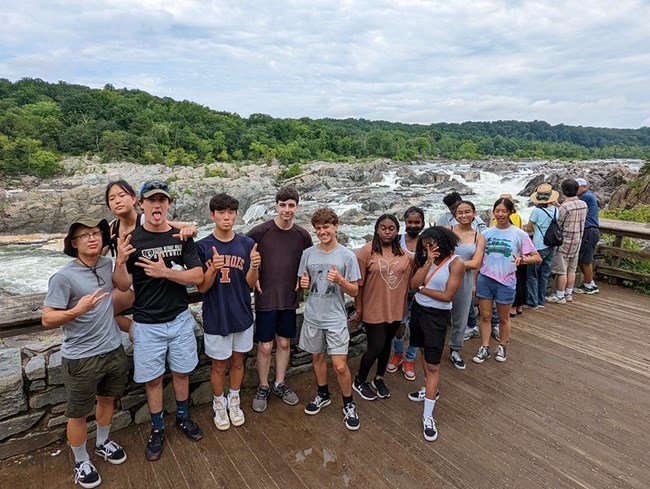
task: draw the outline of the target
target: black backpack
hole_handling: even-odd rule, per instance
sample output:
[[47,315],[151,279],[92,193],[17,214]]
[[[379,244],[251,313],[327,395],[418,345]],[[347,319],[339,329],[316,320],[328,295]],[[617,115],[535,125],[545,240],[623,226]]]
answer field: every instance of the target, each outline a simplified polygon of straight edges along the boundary
[[551,222],[543,237],[543,242],[546,246],[553,247],[558,247],[562,245],[564,239],[562,231],[555,217],[556,213],[552,216],[544,208],[540,208],[547,216],[551,218]]

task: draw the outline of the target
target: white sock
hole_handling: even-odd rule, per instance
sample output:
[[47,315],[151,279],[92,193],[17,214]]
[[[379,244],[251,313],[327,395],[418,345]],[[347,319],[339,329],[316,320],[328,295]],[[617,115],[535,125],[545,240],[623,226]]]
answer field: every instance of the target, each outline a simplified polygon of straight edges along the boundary
[[596,286],[595,281],[592,280],[590,283],[584,285],[587,287],[590,288],[594,288]]
[[111,426],[110,423],[108,426],[104,427],[97,425],[96,436],[96,446],[100,446],[104,444],[108,439]]
[[227,401],[225,396],[223,394],[219,396],[213,395],[213,399],[214,401],[218,401],[225,405]]
[[238,389],[236,390],[231,388],[228,394],[228,400],[229,400],[235,397],[239,397],[240,390]]
[[565,294],[565,292],[563,289],[562,291],[558,290],[556,292],[556,296],[559,298],[564,298]]
[[73,452],[75,458],[75,462],[77,463],[82,462],[89,460],[89,455],[86,448],[86,442],[83,443],[83,444],[78,447],[74,447],[72,446],[70,447]]
[[425,398],[424,401],[423,418],[432,417],[433,417],[433,413],[436,400],[432,399]]
[[566,288],[565,293],[565,295],[572,295],[573,289],[574,288]]

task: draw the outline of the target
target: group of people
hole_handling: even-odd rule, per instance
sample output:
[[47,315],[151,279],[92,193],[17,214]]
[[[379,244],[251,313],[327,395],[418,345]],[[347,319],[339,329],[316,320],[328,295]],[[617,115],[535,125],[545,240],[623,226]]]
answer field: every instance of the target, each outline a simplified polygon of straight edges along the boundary
[[[64,338],[62,348],[64,384],[67,392],[67,437],[75,459],[75,482],[88,489],[102,482],[86,448],[86,418],[94,409],[98,428],[93,452],[111,464],[122,464],[127,457],[123,447],[109,437],[115,399],[123,393],[129,366],[120,331],[128,333],[133,345],[134,381],[144,383],[151,420],[151,433],[145,448],[146,460],[159,460],[164,450],[163,374],[169,366],[176,402],[176,427],[193,442],[203,439],[202,429],[189,413],[189,375],[199,364],[194,320],[188,308],[188,287],[195,286],[203,296],[202,304],[205,353],[212,361],[213,422],[219,431],[246,423],[240,395],[246,355],[257,341],[256,365],[259,381],[251,406],[254,412],[263,412],[272,396],[291,406],[299,403],[298,395],[286,384],[291,339],[297,335],[296,312],[301,295],[307,295],[298,348],[310,353],[318,390],[303,410],[309,416],[332,404],[325,353],[330,357],[342,398],[343,421],[347,429],[357,431],[361,424],[352,391],[367,401],[391,397],[384,376],[402,366],[406,379],[416,379],[414,363],[419,350],[426,386],[408,395],[410,400],[424,402],[422,422],[424,439],[431,442],[439,436],[433,414],[438,393],[441,360],[449,326],[449,359],[457,369],[466,368],[461,352],[464,339],[480,334],[481,345],[472,361],[480,364],[491,356],[489,345],[493,315],[498,321],[496,360],[504,363],[510,331],[510,316],[520,278],[519,268],[528,265],[527,277],[523,279],[528,307],[570,301],[577,261],[585,274],[584,293],[593,294],[598,290],[586,270],[579,243],[597,243],[597,206],[595,231],[586,234],[577,226],[580,216],[593,216],[576,196],[582,186],[572,180],[561,184],[565,199],[555,218],[564,232],[564,242],[554,255],[538,239],[544,236],[549,206],[555,215],[558,192],[541,185],[531,199],[537,206],[528,225],[534,239],[514,223],[514,200],[502,196],[493,204],[493,225],[488,227],[477,215],[474,204],[454,192],[443,199],[450,211],[425,230],[425,210],[413,206],[404,213],[405,232],[400,234],[400,221],[392,214],[383,214],[375,222],[373,239],[355,253],[337,241],[339,218],[331,208],[320,208],[310,218],[318,243],[313,245],[310,233],[295,222],[299,201],[298,191],[288,186],[279,190],[274,201],[277,215],[243,235],[234,232],[240,202],[223,192],[212,197],[208,209],[215,228],[209,235],[195,242],[196,226],[167,220],[174,193],[165,181],[147,181],[137,194],[126,181],[109,182],[104,197],[116,220],[79,217],[69,227],[63,251],[74,259],[51,277],[43,309],[44,327],[62,327]],[[367,346],[354,379],[347,362],[350,326],[365,328]],[[551,265],[558,278],[557,291],[548,299],[545,295]],[[355,298],[355,310],[348,318],[345,295]],[[474,300],[479,308],[480,328],[475,328]],[[407,330],[410,334],[406,355],[401,354]],[[275,354],[275,379],[269,379]]]

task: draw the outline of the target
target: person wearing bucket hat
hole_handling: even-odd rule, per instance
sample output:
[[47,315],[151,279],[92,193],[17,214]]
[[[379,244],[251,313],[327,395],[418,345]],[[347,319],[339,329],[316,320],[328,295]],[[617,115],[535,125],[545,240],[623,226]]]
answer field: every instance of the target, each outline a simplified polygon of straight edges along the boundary
[[110,238],[107,220],[80,216],[70,225],[64,241],[64,253],[75,258],[50,278],[43,308],[42,321],[45,328],[61,328],[64,339],[61,347],[63,380],[67,398],[65,414],[68,418],[67,427],[67,438],[75,459],[74,478],[84,488],[95,487],[102,482],[95,466],[90,460],[86,446],[87,434],[87,417],[94,409],[98,432],[93,452],[112,464],[122,464],[127,457],[122,446],[109,438],[115,398],[122,395],[127,380],[128,362],[122,346],[121,335],[113,316],[113,307],[110,295],[113,289],[111,260],[100,253]]
[[527,306],[531,308],[544,307],[548,282],[551,270],[551,266],[555,252],[554,248],[544,244],[544,237],[553,220],[557,220],[559,216],[559,211],[556,207],[560,192],[555,191],[549,183],[541,183],[531,196],[530,201],[536,206],[532,211],[526,229],[527,233],[532,234],[533,243],[542,259],[540,264],[531,265],[527,266]]
[[583,178],[579,178],[575,180],[579,184],[578,193],[578,198],[587,204],[588,209],[583,236],[579,253],[578,264],[584,278],[584,284],[575,289],[576,293],[589,295],[598,294],[599,290],[594,281],[593,265],[595,249],[600,239],[599,222],[599,208],[598,201],[594,193],[588,189],[588,182]]
[[152,424],[151,434],[145,450],[145,458],[150,461],[158,460],[163,452],[165,433],[163,402],[163,376],[168,362],[172,375],[172,381],[176,398],[176,425],[192,442],[203,439],[203,431],[189,415],[189,373],[199,364],[196,340],[194,333],[195,321],[188,308],[187,285],[200,285],[203,280],[203,269],[193,239],[182,240],[177,231],[166,219],[173,198],[169,184],[161,181],[148,181],[140,189],[140,204],[145,216],[144,223],[127,235],[117,236],[117,255],[113,278],[120,291],[127,291],[132,285],[135,293],[132,333],[134,344],[134,381],[140,383],[145,383]]

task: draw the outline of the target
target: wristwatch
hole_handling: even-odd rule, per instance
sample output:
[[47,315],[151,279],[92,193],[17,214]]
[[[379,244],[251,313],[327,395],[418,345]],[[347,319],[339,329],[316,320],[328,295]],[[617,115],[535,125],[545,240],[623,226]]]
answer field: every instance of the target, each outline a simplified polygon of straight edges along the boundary
[[424,285],[422,285],[418,287],[418,292],[422,292],[421,291],[424,287]]

